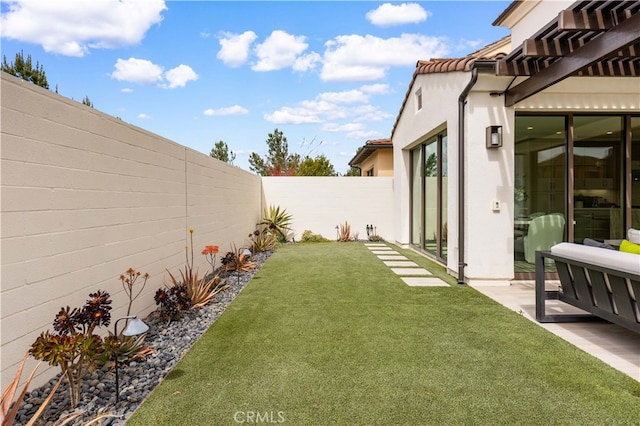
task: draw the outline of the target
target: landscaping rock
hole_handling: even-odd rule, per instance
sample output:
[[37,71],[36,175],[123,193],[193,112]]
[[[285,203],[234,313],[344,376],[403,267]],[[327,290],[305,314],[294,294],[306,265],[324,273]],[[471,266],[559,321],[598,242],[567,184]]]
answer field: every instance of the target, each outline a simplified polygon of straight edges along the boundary
[[[233,272],[227,277],[221,273],[229,287],[217,295],[213,303],[199,309],[184,312],[180,318],[169,323],[160,317],[156,311],[143,320],[150,327],[144,342],[156,352],[144,361],[131,362],[127,365],[120,365],[118,370],[120,393],[119,403],[115,404],[115,375],[113,369],[106,366],[86,376],[81,393],[80,402],[76,410],[71,411],[67,383],[64,379],[41,419],[39,424],[52,425],[60,418],[79,411],[84,413],[69,425],[81,426],[102,413],[113,416],[100,421],[102,425],[123,425],[125,421],[164,378],[184,355],[250,281],[274,251],[255,254],[251,259],[256,265],[253,271],[238,273]],[[59,375],[46,384],[25,394],[16,419],[16,425],[25,425],[31,418],[58,379]]]

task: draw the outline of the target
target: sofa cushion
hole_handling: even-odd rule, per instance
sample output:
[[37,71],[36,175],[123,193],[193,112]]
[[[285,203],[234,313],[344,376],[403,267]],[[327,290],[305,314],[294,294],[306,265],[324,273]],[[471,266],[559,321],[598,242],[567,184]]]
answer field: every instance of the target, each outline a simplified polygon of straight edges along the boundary
[[628,231],[627,240],[635,244],[640,244],[640,230],[638,229],[630,228]]
[[555,245],[550,249],[551,253],[571,259],[598,266],[640,275],[640,255],[612,250],[572,243],[564,242]]

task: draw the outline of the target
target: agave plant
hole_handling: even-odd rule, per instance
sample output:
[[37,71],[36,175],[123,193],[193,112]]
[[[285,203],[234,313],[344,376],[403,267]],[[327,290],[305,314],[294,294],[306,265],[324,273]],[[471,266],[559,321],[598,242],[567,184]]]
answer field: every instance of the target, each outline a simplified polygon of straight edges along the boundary
[[286,242],[288,238],[287,233],[291,230],[292,216],[286,212],[286,208],[281,210],[279,206],[270,205],[268,209],[264,209],[263,220],[257,224],[265,227],[264,232],[269,232],[275,235],[280,242]]
[[226,288],[226,284],[216,274],[212,279],[206,280],[207,273],[201,278],[199,274],[199,267],[194,272],[191,268],[186,267],[184,272],[180,271],[181,278],[179,279],[167,270],[170,279],[170,283],[165,282],[165,286],[170,289],[182,285],[186,287],[187,294],[190,301],[190,307],[195,309],[202,307],[209,303],[214,297],[218,293]]

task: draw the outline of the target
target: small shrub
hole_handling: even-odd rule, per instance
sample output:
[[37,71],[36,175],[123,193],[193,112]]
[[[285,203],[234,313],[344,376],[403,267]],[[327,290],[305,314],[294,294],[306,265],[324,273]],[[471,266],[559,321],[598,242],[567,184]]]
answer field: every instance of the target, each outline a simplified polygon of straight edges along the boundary
[[369,234],[368,240],[372,242],[384,242],[384,240],[381,236],[373,234],[371,234],[370,236]]
[[100,361],[111,356],[110,351],[117,343],[111,335],[103,340],[100,336],[92,334],[96,327],[108,326],[110,322],[111,299],[108,293],[100,291],[89,295],[89,298],[81,309],[75,308],[71,310],[68,306],[60,310],[53,323],[53,327],[57,334],[52,334],[47,330],[38,337],[29,350],[29,354],[38,360],[42,360],[53,366],[59,366],[69,385],[69,392],[71,404],[74,409],[78,405],[83,378],[98,365],[100,365]]
[[156,304],[159,308],[160,315],[169,322],[178,318],[181,312],[190,308],[191,304],[188,294],[187,287],[183,284],[179,284],[168,288],[162,288],[157,290],[154,299]]
[[244,254],[244,249],[238,250],[234,244],[232,244],[232,250],[226,253],[224,257],[222,258],[221,263],[223,263],[225,271],[230,272],[234,271],[241,272],[249,271],[256,267],[254,263],[250,261],[250,255]]
[[250,250],[254,253],[264,252],[275,249],[278,244],[278,240],[275,235],[269,232],[265,228],[263,231],[257,230],[250,234],[249,235],[250,243],[251,241]]
[[321,235],[319,234],[315,234],[310,230],[305,230],[302,235],[301,238],[301,242],[326,242],[330,241],[329,239],[325,238]]

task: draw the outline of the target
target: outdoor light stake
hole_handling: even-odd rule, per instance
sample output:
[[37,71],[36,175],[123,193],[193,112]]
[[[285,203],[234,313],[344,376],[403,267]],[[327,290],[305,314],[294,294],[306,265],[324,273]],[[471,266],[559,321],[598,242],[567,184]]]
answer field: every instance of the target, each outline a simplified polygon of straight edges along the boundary
[[[115,321],[114,326],[114,334],[117,340],[118,338],[118,323],[122,320],[132,320],[125,329],[122,334],[125,336],[134,336],[142,334],[149,330],[149,326],[139,319],[135,316],[127,316],[119,318]],[[119,401],[119,387],[118,364],[118,355],[117,350],[114,354],[115,384],[116,390],[116,405]]]

